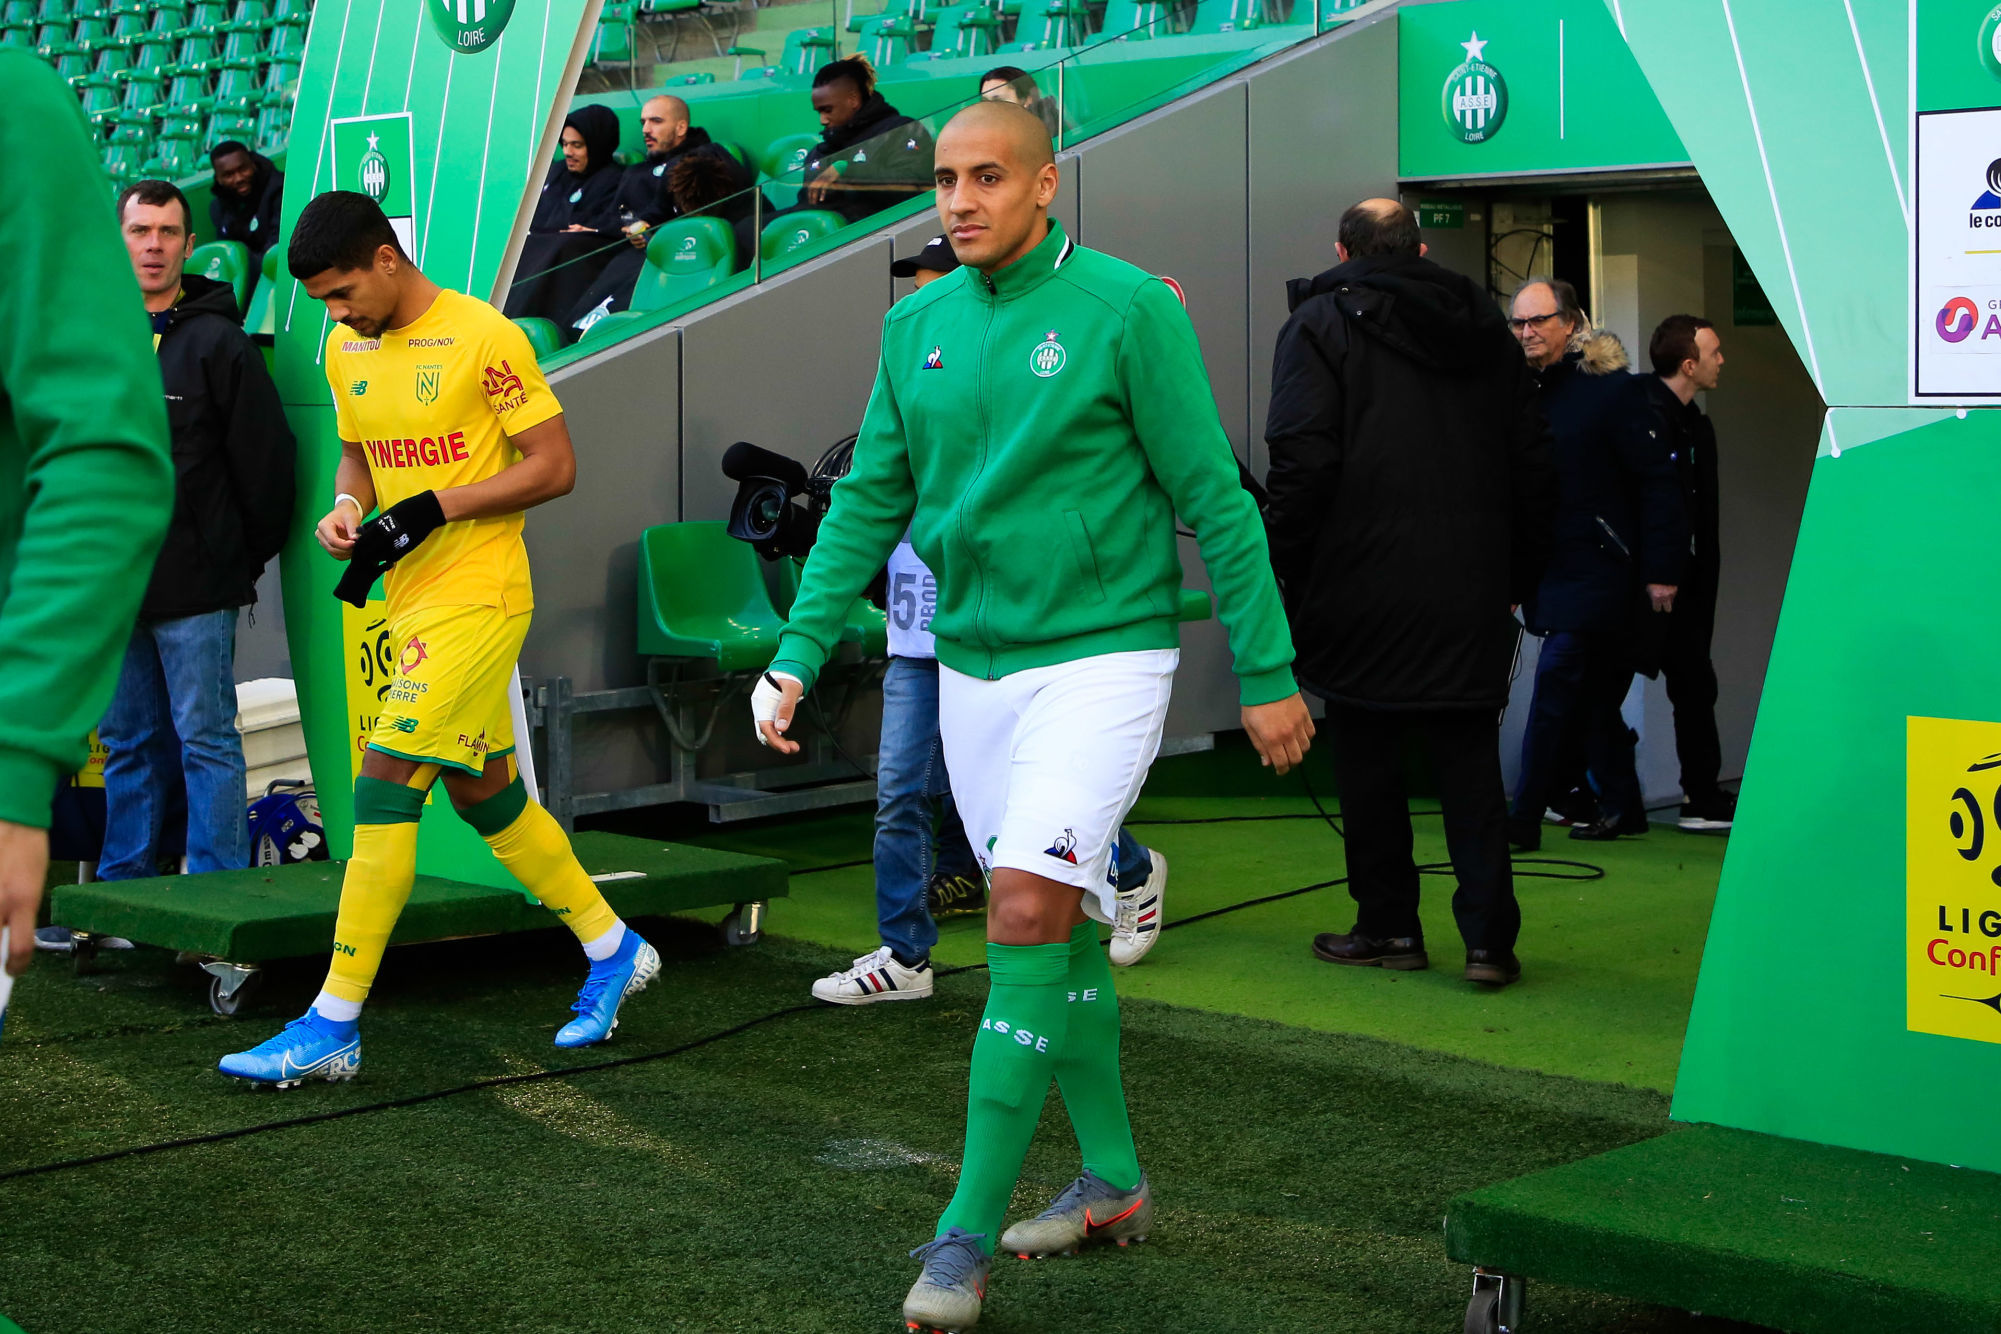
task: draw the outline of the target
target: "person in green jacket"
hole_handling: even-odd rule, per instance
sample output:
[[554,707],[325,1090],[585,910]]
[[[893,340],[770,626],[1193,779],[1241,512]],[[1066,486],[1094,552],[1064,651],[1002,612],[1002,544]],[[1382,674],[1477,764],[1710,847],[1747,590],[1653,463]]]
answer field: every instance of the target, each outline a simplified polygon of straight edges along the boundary
[[994,1242],[1053,1075],[1079,1139],[1084,1172],[1039,1216],[1010,1227],[998,1245],[1021,1256],[1067,1253],[1088,1242],[1141,1240],[1152,1222],[1152,1193],[1136,1159],[1119,1072],[1117,999],[1096,924],[1112,921],[1111,845],[1158,749],[1178,653],[1176,514],[1194,529],[1217,596],[1240,685],[1243,724],[1264,762],[1283,774],[1306,753],[1314,728],[1290,672],[1293,651],[1255,504],[1242,488],[1189,320],[1171,288],[1135,267],[1078,246],[1047,213],[1060,183],[1045,125],[1020,107],[987,101],[955,115],[936,145],[937,208],[962,268],[899,302],[885,319],[880,367],[849,475],[837,485],[774,661],[752,700],[759,739],[788,755],[793,711],[838,642],[844,613],[905,534],[940,583],[934,619],[944,754],[968,834],[989,876],[989,1000],[972,1048],[966,1142],[960,1178],[903,1308],[909,1329],[962,1331],[978,1323]]
[[36,180],[35,189],[0,193],[0,232],[10,243],[9,263],[0,268],[0,654],[0,922],[8,936],[7,970],[18,976],[31,956],[36,913],[46,876],[52,799],[58,782],[83,764],[89,733],[109,700],[150,569],[166,526],[174,493],[162,384],[142,303],[101,169],[75,96],[52,68],[28,51],[0,50],[0,165],[0,176]]

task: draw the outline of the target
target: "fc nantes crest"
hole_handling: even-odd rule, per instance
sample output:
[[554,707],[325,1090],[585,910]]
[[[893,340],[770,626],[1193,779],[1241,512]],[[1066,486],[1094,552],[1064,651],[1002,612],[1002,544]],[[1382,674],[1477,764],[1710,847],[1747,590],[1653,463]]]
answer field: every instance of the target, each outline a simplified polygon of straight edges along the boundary
[[482,52],[497,41],[513,12],[515,0],[425,0],[435,31],[443,42],[455,51],[467,54]]
[[1508,95],[1505,82],[1500,72],[1482,59],[1486,40],[1479,39],[1475,30],[1467,42],[1460,44],[1467,54],[1467,59],[1455,68],[1446,79],[1442,97],[1442,110],[1447,125],[1462,143],[1481,144],[1497,134],[1505,120],[1508,108]]

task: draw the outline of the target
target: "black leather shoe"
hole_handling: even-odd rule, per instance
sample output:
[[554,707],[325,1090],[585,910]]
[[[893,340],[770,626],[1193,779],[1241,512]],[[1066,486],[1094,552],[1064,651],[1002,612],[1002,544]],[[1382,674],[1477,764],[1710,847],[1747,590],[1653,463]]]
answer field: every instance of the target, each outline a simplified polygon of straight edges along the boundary
[[1464,976],[1467,981],[1497,986],[1506,986],[1519,980],[1521,975],[1520,962],[1512,952],[1481,950],[1467,950]]
[[1613,841],[1620,837],[1643,835],[1649,831],[1650,825],[1644,816],[1617,819],[1603,818],[1587,824],[1572,826],[1569,831],[1570,838],[1582,841]]
[[1352,931],[1348,934],[1323,933],[1314,938],[1312,948],[1316,957],[1328,962],[1357,966],[1375,966],[1398,971],[1416,971],[1428,968],[1428,957],[1421,939],[1413,937],[1377,939]]

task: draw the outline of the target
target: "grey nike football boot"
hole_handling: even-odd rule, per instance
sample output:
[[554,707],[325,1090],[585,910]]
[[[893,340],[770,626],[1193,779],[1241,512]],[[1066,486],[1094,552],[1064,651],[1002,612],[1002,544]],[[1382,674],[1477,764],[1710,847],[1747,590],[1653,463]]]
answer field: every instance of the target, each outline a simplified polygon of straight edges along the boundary
[[1144,1241],[1150,1230],[1153,1206],[1150,1188],[1144,1174],[1135,1188],[1121,1191],[1088,1171],[1068,1185],[1045,1211],[1033,1219],[1014,1224],[1003,1235],[1000,1249],[1025,1259],[1073,1253],[1084,1245],[1111,1242],[1123,1247],[1135,1241]]
[[991,1262],[982,1245],[987,1234],[972,1234],[954,1226],[946,1234],[910,1252],[911,1257],[923,1260],[923,1270],[904,1300],[903,1313],[907,1329],[925,1334],[961,1334],[974,1328],[979,1321]]

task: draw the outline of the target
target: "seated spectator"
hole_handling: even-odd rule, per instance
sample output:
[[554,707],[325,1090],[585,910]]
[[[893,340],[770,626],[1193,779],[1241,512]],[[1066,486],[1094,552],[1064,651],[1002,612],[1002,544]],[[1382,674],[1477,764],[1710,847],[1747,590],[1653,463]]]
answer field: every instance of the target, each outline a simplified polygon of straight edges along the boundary
[[1012,102],[1034,113],[1043,120],[1054,141],[1060,125],[1060,112],[1055,103],[1046,97],[1027,71],[1013,65],[1003,65],[990,70],[981,76],[979,93],[982,99]]
[[713,146],[681,156],[668,175],[678,216],[712,215],[731,224],[735,237],[739,270],[748,265],[757,245],[760,222],[772,215],[768,201],[761,202],[749,171],[723,149]]
[[[673,166],[690,153],[709,151],[734,161],[703,129],[691,125],[688,104],[680,98],[663,94],[647,100],[642,112],[642,132],[647,156],[623,172],[614,201],[614,215],[610,227],[598,234],[607,241],[623,235],[631,247],[614,255],[585,294],[574,303],[561,322],[570,334],[579,333],[603,315],[625,310],[641,269],[651,229],[678,216],[670,181]],[[746,188],[754,178],[739,166]]]
[[603,236],[617,230],[616,194],[624,171],[615,160],[620,136],[616,113],[606,106],[590,105],[574,108],[563,122],[560,156],[552,164],[540,193],[505,306],[509,317],[559,317],[576,303],[614,255]]
[[239,242],[249,250],[253,272],[257,271],[264,253],[278,241],[284,177],[282,172],[267,158],[236,140],[221,141],[210,152],[213,180],[209,210],[214,239]]
[[808,155],[802,168],[806,183],[798,207],[836,211],[851,223],[933,188],[933,140],[922,124],[898,111],[875,90],[876,71],[866,58],[858,55],[824,65],[814,76],[811,97],[823,127],[823,139]]

